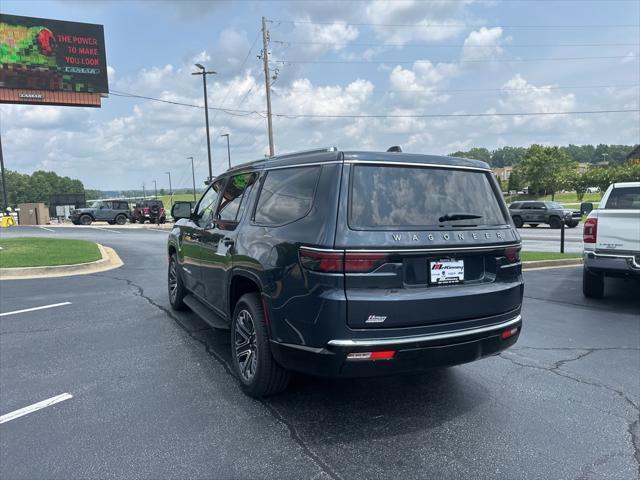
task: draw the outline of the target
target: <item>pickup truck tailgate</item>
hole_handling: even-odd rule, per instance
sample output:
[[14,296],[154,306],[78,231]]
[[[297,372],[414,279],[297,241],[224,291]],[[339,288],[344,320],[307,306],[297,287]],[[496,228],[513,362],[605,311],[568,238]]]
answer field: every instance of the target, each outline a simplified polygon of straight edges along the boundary
[[613,209],[602,209],[597,212],[598,225],[597,229],[596,250],[610,250],[631,251],[636,252],[640,251],[640,214],[639,210]]

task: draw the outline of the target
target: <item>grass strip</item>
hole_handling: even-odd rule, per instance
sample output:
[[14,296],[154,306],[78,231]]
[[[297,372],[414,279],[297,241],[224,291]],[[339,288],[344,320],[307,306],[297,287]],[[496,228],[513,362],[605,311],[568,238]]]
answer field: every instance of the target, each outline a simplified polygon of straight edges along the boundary
[[96,261],[102,258],[100,251],[96,243],[90,241],[34,237],[18,237],[0,240],[0,268],[10,268],[44,266],[71,265]]
[[570,253],[548,252],[525,252],[520,253],[521,260],[525,262],[528,261],[558,260],[572,259],[579,258],[583,255],[580,253]]

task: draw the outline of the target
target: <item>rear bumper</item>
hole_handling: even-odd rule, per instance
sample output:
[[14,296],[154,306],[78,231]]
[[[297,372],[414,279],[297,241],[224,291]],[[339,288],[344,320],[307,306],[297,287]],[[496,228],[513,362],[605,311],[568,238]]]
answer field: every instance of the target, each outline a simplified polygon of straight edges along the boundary
[[620,275],[640,276],[640,253],[604,253],[592,251],[585,251],[583,255],[584,257],[584,265],[587,270],[594,272],[599,272]]
[[[520,334],[522,323],[521,314],[505,321],[480,327],[421,335],[332,340],[323,348],[317,348],[286,344],[272,341],[271,348],[276,361],[285,368],[303,373],[331,377],[351,377],[378,376],[426,371],[431,368],[449,366],[469,362],[501,352],[515,344]],[[346,360],[349,353],[384,351],[395,351],[394,359],[373,361],[367,360]],[[513,335],[506,339],[500,338],[503,331],[518,329]]]

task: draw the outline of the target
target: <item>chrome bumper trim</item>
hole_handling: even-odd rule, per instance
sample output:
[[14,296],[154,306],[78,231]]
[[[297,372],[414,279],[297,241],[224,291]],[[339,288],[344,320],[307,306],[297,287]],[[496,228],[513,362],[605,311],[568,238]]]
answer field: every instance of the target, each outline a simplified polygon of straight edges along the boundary
[[370,347],[399,345],[418,342],[429,341],[435,341],[455,338],[498,330],[505,329],[522,321],[522,315],[518,316],[509,320],[504,322],[483,327],[440,333],[414,336],[387,338],[330,340],[327,345],[341,347]]
[[585,254],[587,257],[592,256],[596,258],[600,257],[601,258],[610,258],[626,260],[632,264],[634,268],[640,268],[640,264],[636,260],[636,255],[612,254],[598,253],[594,251],[585,251]]

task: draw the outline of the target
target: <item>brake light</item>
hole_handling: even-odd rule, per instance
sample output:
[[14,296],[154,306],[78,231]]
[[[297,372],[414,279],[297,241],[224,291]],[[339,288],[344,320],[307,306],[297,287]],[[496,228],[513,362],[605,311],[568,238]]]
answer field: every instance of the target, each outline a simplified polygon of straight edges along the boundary
[[596,243],[597,235],[597,218],[587,218],[584,225],[583,234],[583,243]]
[[394,358],[396,351],[376,351],[372,352],[355,352],[347,354],[347,361],[369,361],[386,360],[390,360]]
[[519,247],[510,247],[505,249],[504,254],[505,258],[507,259],[508,263],[516,263],[520,261],[520,253],[521,247],[517,246]]
[[367,253],[349,252],[345,253],[341,251],[323,251],[300,248],[300,259],[303,266],[309,270],[330,273],[362,273],[371,272],[387,261],[388,257],[385,253]]
[[347,252],[345,256],[345,272],[350,273],[364,273],[373,271],[381,265],[386,262],[387,258],[388,258],[386,254],[378,253],[365,253]]
[[343,252],[335,252],[311,250],[300,248],[300,259],[302,266],[309,270],[330,273],[342,273],[344,270],[344,256]]
[[149,208],[145,208],[147,207],[143,208],[143,212],[144,214],[148,214],[149,212]]

